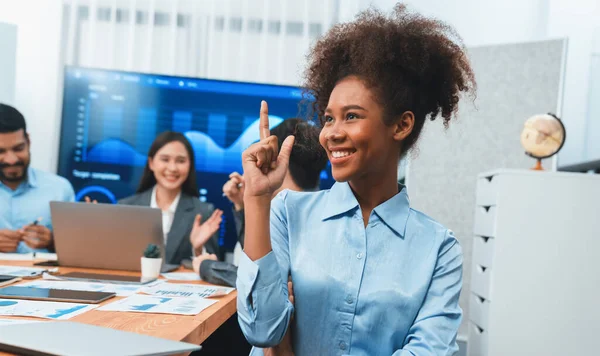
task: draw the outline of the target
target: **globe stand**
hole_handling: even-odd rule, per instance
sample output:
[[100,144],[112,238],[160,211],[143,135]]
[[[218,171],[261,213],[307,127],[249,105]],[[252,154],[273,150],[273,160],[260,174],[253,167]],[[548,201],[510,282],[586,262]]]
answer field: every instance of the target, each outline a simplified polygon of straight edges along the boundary
[[537,159],[536,165],[535,166],[531,168],[531,170],[542,171],[545,169],[543,168],[541,163],[541,159]]

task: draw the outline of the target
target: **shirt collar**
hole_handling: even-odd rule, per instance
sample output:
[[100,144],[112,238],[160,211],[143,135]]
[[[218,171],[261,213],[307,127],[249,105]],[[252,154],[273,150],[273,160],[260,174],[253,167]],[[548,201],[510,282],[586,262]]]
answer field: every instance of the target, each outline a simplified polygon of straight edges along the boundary
[[[181,196],[181,192],[178,193],[178,194],[171,204],[167,210],[170,213],[174,214],[175,212]],[[159,208],[157,204],[156,195],[156,186],[154,186],[152,190],[150,205],[150,207],[155,208]]]
[[374,210],[381,220],[398,235],[404,237],[410,212],[410,203],[406,187],[399,185],[399,192],[391,198],[378,206]]
[[[388,200],[376,207],[374,211],[383,222],[398,235],[403,237],[404,235],[410,211],[410,207],[408,195],[405,187],[400,184],[398,193]],[[329,191],[329,195],[323,211],[322,220],[326,220],[332,217],[343,214],[351,210],[358,208],[359,204],[350,187],[347,182],[336,182]]]
[[[33,188],[37,187],[37,180],[34,169],[30,167],[28,167],[26,175],[26,179],[18,186],[14,192],[16,192],[20,191],[25,188],[29,188],[29,187]],[[6,186],[4,183],[0,182],[0,186]],[[9,187],[5,188],[8,189],[12,191]]]
[[346,182],[335,182],[329,191],[326,203],[323,211],[322,220],[326,220],[332,217],[345,213],[358,207],[358,203],[348,183]]
[[37,179],[33,168],[29,167],[28,166],[27,175],[27,180],[26,182],[29,186],[33,187],[37,187]]

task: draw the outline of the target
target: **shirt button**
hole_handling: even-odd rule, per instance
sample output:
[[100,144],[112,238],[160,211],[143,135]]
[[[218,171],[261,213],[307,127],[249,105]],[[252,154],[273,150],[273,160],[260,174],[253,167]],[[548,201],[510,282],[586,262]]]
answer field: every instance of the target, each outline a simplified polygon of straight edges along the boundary
[[352,304],[354,300],[353,300],[352,296],[347,296],[346,301],[348,304]]
[[342,341],[343,342],[340,342],[339,346],[341,350],[345,350],[346,348],[346,343]]
[[358,253],[356,257],[358,259],[362,259],[363,255],[362,253]]

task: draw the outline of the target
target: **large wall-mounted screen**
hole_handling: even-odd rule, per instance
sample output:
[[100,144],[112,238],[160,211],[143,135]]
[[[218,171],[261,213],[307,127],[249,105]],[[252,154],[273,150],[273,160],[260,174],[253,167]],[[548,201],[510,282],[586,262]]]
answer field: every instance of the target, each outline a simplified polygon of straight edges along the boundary
[[[195,150],[195,163],[201,200],[211,202],[226,213],[221,234],[221,244],[230,249],[235,243],[235,230],[231,216],[231,203],[222,196],[222,187],[231,171],[241,172],[241,152],[259,137],[258,122],[261,99],[269,103],[270,122],[273,127],[286,118],[300,116],[299,105],[302,99],[301,90],[294,87],[165,76],[72,67],[65,69],[62,121],[58,172],[73,184],[78,201],[87,196],[100,202],[112,203],[135,192],[146,162],[148,150],[156,135],[167,130],[179,131],[186,135]],[[322,187],[329,187],[333,182],[327,169],[322,174]]]

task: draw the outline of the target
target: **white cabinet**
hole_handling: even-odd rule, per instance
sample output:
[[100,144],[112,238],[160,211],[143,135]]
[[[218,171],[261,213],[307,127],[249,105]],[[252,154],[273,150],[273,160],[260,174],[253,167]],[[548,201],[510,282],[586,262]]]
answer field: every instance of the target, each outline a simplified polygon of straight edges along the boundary
[[512,170],[499,170],[479,175],[477,185],[470,290],[462,290],[469,295],[469,327],[468,356],[541,355],[599,355],[600,349],[596,342],[600,326],[600,175]]

